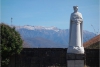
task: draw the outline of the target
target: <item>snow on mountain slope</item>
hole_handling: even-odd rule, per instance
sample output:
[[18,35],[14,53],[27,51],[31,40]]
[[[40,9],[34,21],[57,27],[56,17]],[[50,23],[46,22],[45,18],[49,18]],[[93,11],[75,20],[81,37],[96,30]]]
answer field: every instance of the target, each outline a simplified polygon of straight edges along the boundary
[[34,26],[26,25],[24,26],[16,26],[16,29],[22,29],[35,30],[53,30],[57,32],[58,31],[60,30],[58,28],[53,26],[49,27],[38,26]]
[[[69,39],[69,30],[67,29],[59,29],[56,27],[50,27],[36,26],[32,26],[26,25],[24,26],[16,26],[16,30],[21,34],[22,38],[25,42],[27,42],[28,45],[32,47],[29,47],[31,48],[35,47],[34,48],[40,47],[38,48],[49,48],[53,47],[60,48],[68,47]],[[84,30],[83,33],[83,38],[84,42],[85,42],[95,36],[95,34],[91,32],[87,31]]]

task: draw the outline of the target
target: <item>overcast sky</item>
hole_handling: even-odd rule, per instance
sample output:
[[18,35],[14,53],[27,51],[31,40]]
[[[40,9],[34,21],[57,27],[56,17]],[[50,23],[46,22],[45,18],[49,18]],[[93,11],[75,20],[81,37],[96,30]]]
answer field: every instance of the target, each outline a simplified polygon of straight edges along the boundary
[[99,0],[1,0],[1,18],[0,22],[5,22],[7,24],[11,25],[11,17],[13,18],[12,23],[14,25],[21,26],[25,25],[40,26],[44,26],[48,27],[53,26],[57,27],[61,29],[69,29],[69,23],[70,15],[73,11],[73,6],[76,5],[79,7],[79,12],[81,12],[83,16],[84,24],[84,30],[87,30],[91,32],[97,33],[99,28],[99,20],[100,16],[99,18],[100,13],[99,15],[100,9]]

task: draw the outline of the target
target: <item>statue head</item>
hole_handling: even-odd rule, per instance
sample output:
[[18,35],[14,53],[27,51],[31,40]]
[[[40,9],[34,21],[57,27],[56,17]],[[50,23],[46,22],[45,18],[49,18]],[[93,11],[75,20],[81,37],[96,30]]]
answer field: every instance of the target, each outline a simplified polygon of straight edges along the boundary
[[78,6],[73,6],[74,12],[77,12],[78,10]]

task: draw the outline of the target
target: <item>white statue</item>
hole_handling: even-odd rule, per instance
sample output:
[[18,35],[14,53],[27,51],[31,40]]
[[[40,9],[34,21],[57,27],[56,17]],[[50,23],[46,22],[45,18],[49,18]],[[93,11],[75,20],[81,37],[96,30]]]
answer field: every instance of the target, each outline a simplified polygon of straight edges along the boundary
[[84,54],[83,41],[83,31],[82,26],[83,28],[82,24],[83,26],[83,20],[82,15],[79,11],[78,13],[78,6],[73,6],[74,11],[71,15],[70,20],[70,25],[69,38],[69,46],[67,52],[68,53],[82,54]]

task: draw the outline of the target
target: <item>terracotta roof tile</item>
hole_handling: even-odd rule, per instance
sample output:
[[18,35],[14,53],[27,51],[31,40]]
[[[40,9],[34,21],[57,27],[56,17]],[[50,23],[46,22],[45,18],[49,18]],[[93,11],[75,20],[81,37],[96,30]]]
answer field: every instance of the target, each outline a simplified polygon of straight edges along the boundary
[[83,45],[85,48],[95,43],[100,41],[100,34],[98,35],[84,43]]

